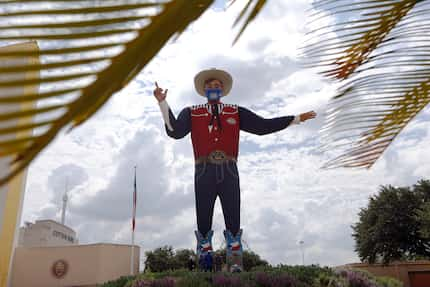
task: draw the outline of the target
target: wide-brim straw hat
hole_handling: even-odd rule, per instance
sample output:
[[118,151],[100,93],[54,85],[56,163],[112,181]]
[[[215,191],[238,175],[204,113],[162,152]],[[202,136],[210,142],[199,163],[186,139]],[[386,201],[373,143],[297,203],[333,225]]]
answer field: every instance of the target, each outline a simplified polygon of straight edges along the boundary
[[205,86],[205,81],[212,78],[220,80],[223,84],[223,91],[222,96],[227,96],[230,91],[232,87],[233,81],[232,76],[227,72],[219,69],[213,68],[211,69],[202,71],[197,74],[194,79],[195,88],[199,95],[206,97],[205,95],[204,84]]

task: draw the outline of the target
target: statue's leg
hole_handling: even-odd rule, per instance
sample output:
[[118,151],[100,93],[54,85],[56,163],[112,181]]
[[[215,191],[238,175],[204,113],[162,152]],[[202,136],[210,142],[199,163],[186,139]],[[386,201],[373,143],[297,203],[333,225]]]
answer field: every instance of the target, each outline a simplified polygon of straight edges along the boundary
[[214,167],[210,164],[201,164],[196,166],[195,175],[195,191],[196,211],[198,231],[195,232],[197,240],[197,247],[196,252],[198,261],[200,259],[200,255],[206,255],[207,251],[212,251],[212,239],[213,231],[211,230],[212,226],[213,211],[217,194],[216,195],[215,176],[213,175]]
[[195,231],[197,242],[196,252],[198,265],[200,270],[204,270],[206,268],[203,266],[205,263],[205,256],[206,256],[208,252],[212,252],[213,251],[212,244],[212,240],[213,232],[211,229],[206,235],[202,235],[199,231]]
[[242,235],[242,228],[234,235],[228,230],[224,230],[224,234],[226,241],[226,254],[227,258],[226,258],[228,270],[232,272],[239,272],[243,270],[243,251],[241,239]]
[[218,191],[220,198],[223,211],[226,228],[224,234],[226,241],[226,251],[227,257],[226,259],[229,270],[236,269],[243,270],[243,263],[242,256],[243,252],[241,239],[242,231],[240,228],[240,189],[239,178],[236,163],[231,162],[224,165],[225,169],[225,177],[223,183],[218,187]]

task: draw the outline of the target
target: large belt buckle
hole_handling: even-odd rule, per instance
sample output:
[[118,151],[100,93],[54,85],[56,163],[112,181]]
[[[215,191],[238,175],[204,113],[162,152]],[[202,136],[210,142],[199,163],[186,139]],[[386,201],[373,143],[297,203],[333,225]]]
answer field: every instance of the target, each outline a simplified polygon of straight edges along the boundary
[[215,164],[219,164],[223,163],[226,159],[226,154],[222,151],[218,150],[214,150],[216,151],[211,152],[208,157],[210,162]]

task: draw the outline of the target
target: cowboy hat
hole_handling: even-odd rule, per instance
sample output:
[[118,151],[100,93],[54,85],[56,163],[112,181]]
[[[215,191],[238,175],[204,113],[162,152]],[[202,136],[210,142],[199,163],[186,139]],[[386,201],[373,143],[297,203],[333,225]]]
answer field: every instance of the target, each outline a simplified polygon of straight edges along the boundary
[[200,72],[195,76],[194,81],[196,91],[202,96],[206,97],[205,95],[204,84],[205,86],[205,81],[212,78],[220,80],[223,84],[223,91],[222,95],[225,96],[229,93],[232,87],[233,80],[231,75],[225,71],[214,68],[208,70],[204,70]]

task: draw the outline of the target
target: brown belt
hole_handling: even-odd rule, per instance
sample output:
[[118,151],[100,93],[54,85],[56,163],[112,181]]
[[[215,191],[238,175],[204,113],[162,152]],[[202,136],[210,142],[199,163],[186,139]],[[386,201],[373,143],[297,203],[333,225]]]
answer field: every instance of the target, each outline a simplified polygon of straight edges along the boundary
[[199,158],[195,159],[195,165],[197,165],[203,163],[222,164],[230,161],[237,162],[237,161],[236,157],[226,155],[225,152],[217,150],[212,152],[207,156],[197,157]]

